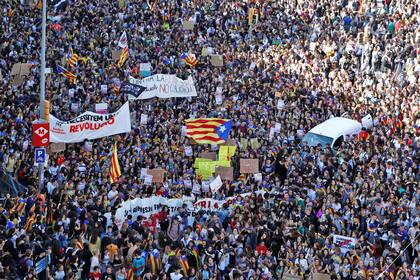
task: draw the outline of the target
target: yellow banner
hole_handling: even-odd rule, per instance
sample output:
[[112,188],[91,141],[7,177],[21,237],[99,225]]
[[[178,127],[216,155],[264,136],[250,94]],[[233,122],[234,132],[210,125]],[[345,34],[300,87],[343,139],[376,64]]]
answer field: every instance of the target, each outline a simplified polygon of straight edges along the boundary
[[210,159],[202,158],[196,158],[194,163],[193,166],[195,169],[199,168],[199,163],[202,162],[207,162],[211,161]]
[[220,146],[219,151],[219,160],[225,160],[230,161],[230,160],[234,155],[236,150],[236,146]]
[[230,161],[226,160],[218,160],[220,161],[215,161],[215,166],[217,166],[230,167]]

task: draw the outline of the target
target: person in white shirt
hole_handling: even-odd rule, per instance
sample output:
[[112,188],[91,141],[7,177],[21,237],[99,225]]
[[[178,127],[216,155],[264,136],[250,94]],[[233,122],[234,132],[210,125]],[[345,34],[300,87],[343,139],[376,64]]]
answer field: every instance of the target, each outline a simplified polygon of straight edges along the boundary
[[173,280],[180,280],[183,276],[180,272],[180,268],[177,268],[174,273],[173,271],[170,275],[170,279]]

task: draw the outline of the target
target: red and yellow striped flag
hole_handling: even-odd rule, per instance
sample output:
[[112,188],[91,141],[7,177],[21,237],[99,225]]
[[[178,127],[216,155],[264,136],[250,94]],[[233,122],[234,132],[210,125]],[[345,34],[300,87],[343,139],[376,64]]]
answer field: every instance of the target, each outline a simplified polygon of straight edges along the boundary
[[117,182],[119,177],[121,176],[121,172],[119,163],[118,159],[117,148],[117,144],[115,143],[113,150],[111,161],[110,174],[110,182],[111,184]]
[[119,57],[117,64],[117,65],[120,69],[125,63],[129,56],[129,52],[128,47],[124,47]]
[[70,67],[74,67],[76,66],[79,59],[79,56],[78,55],[74,53],[72,48],[70,48],[66,56]]
[[135,269],[134,268],[130,268],[127,274],[127,280],[134,280],[134,273]]

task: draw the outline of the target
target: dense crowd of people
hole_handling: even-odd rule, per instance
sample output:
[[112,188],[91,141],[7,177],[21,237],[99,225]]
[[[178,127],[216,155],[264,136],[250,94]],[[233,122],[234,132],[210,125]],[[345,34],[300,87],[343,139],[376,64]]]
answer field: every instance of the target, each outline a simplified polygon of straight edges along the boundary
[[[0,279],[172,279],[280,279],[293,277],[308,279],[321,272],[334,279],[420,279],[419,137],[420,71],[419,2],[414,0],[314,1],[226,0],[110,1],[48,1],[47,66],[53,71],[47,75],[46,96],[51,103],[51,114],[62,120],[70,119],[86,111],[95,111],[95,103],[107,103],[110,111],[117,111],[128,99],[113,88],[130,76],[141,78],[138,70],[140,63],[151,62],[153,74],[175,74],[182,78],[192,75],[197,89],[198,97],[129,101],[133,127],[131,133],[94,140],[92,145],[81,143],[67,145],[64,151],[49,154],[43,189],[38,188],[38,168],[33,164],[34,150],[31,144],[31,123],[39,117],[39,98],[41,14],[36,1],[1,1],[0,64],[0,161],[3,170],[28,189],[14,197],[8,193],[0,206]],[[234,180],[224,180],[221,188],[214,194],[207,188],[190,189],[202,183],[193,166],[197,156],[216,147],[195,144],[181,132],[187,118],[216,117],[233,120],[230,141],[238,145],[232,161]],[[267,192],[264,197],[253,195],[244,199],[234,208],[222,208],[207,215],[197,213],[193,223],[187,221],[183,207],[172,215],[165,206],[153,218],[128,216],[122,227],[115,225],[113,214],[125,200],[155,196],[222,199],[260,190]],[[344,116],[359,121],[367,115],[372,116],[373,124],[364,137],[352,136],[334,150],[330,147],[311,147],[302,141],[303,135],[316,125],[334,116]],[[70,47],[83,59],[73,71],[78,73],[76,85],[55,73],[56,66],[61,65]],[[124,67],[118,68],[112,55],[124,30],[128,34],[129,58]],[[240,158],[257,158],[263,179],[238,173]],[[122,175],[118,183],[110,184],[109,170],[112,147],[117,142]],[[142,168],[164,168],[165,182],[146,185],[140,175]],[[355,247],[344,251],[333,242],[334,234],[357,239]],[[223,67],[213,66],[201,50],[205,47],[224,57]],[[10,74],[14,63],[30,63],[30,72],[22,77]],[[188,67],[180,57],[185,52],[194,53],[199,61],[196,67]],[[256,8],[258,18],[251,25],[248,18],[249,8]],[[36,264],[46,258],[46,270],[37,275]],[[195,22],[193,30],[185,30],[182,23],[187,20]],[[216,102],[215,91],[221,87],[223,101]],[[193,146],[193,156],[185,156],[185,146]],[[140,124],[141,114],[148,114],[147,124]]]

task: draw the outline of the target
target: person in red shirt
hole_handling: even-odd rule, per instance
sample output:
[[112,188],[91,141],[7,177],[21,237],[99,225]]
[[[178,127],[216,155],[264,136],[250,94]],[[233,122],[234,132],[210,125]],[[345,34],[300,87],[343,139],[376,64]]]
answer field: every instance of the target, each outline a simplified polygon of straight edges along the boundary
[[362,127],[362,130],[359,132],[358,137],[358,141],[367,141],[369,138],[369,134],[365,127]]
[[267,248],[264,241],[261,241],[257,246],[256,248],[258,255],[265,255],[267,252]]
[[97,265],[91,273],[90,272],[89,279],[92,280],[100,280],[102,275],[99,267]]

